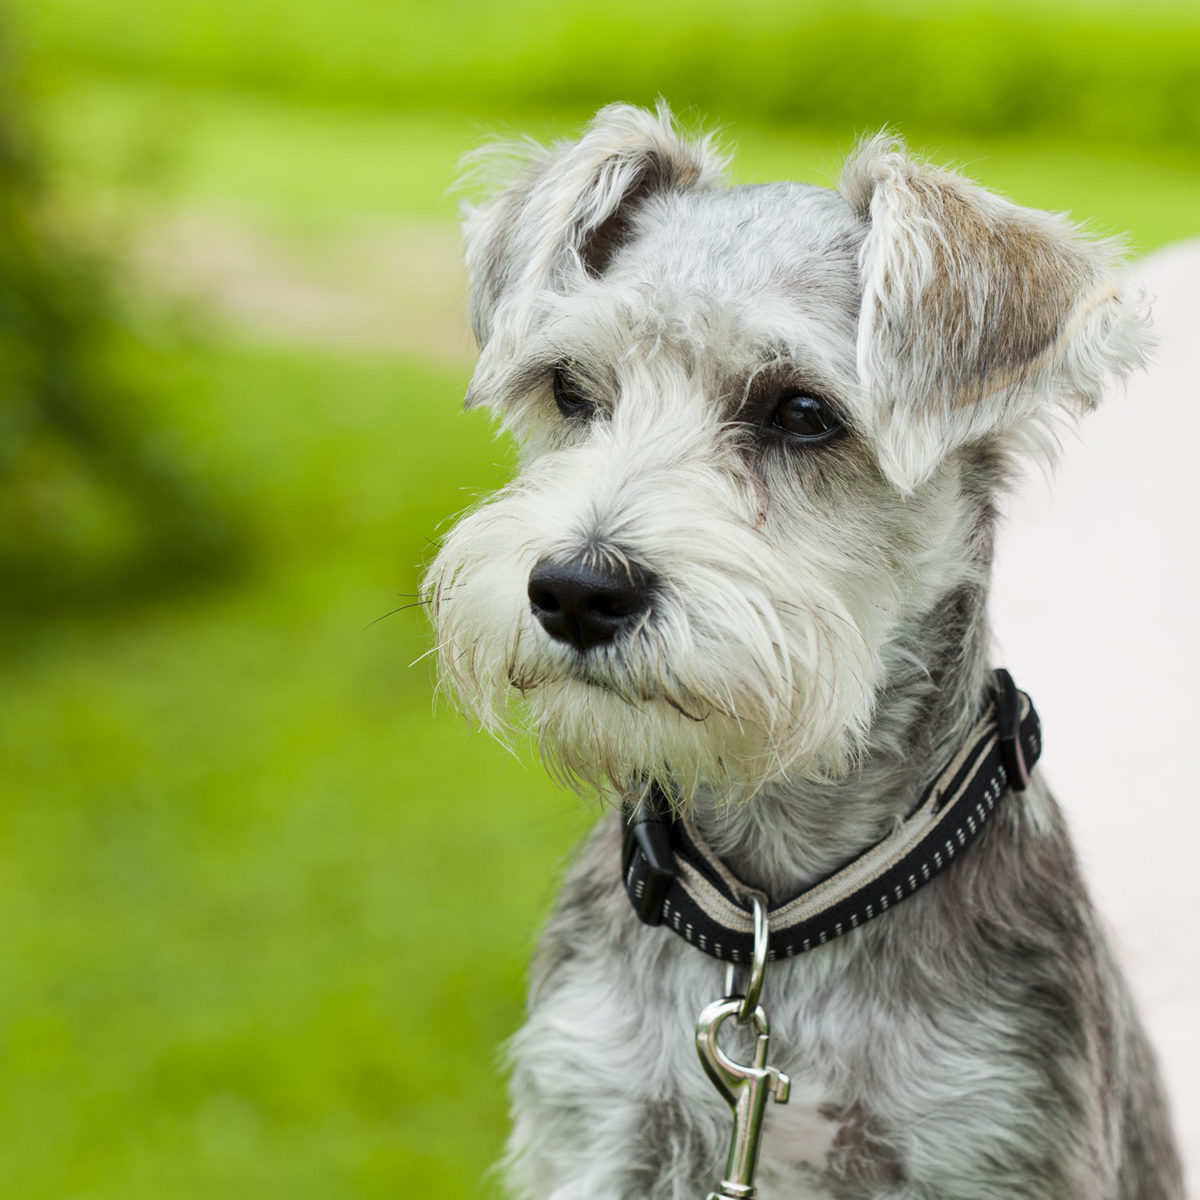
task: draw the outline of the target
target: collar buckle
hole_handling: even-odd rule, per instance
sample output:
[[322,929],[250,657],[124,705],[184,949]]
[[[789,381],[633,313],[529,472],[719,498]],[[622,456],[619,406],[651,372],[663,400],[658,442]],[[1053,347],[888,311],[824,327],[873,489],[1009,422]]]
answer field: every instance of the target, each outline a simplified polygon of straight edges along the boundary
[[622,875],[628,878],[635,852],[640,850],[645,866],[643,885],[638,896],[632,899],[638,919],[649,925],[662,924],[663,906],[669,888],[677,875],[671,832],[674,821],[670,802],[657,783],[644,788],[640,798],[625,808],[622,847]]
[[1018,793],[1027,789],[1030,777],[1020,737],[1021,715],[1020,694],[1010,674],[1006,669],[998,668],[993,673],[992,693],[996,712],[998,745],[1010,788]]

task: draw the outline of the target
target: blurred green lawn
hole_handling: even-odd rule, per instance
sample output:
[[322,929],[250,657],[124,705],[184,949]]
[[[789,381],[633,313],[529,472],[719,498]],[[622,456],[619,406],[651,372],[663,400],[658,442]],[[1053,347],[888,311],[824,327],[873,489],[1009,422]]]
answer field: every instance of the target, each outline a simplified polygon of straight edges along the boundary
[[[460,481],[486,487],[505,474],[482,423],[458,421],[452,399],[463,380],[415,364],[206,346],[152,350],[132,343],[123,352],[151,379],[191,462],[241,484],[267,554],[251,579],[105,616],[78,615],[5,632],[0,744],[8,802],[0,814],[0,890],[11,918],[0,1008],[7,1084],[0,1094],[0,1195],[29,1196],[390,1195],[404,1180],[440,1196],[474,1194],[503,1126],[494,1053],[519,1018],[522,965],[560,853],[582,829],[582,809],[449,716],[431,721],[431,670],[409,667],[429,643],[421,618],[408,610],[371,623],[405,601],[440,518],[464,502]],[[429,435],[454,458],[411,453]]]
[[[509,448],[493,442],[483,417],[458,412],[470,365],[451,356],[340,352],[205,316],[181,326],[151,287],[130,296],[128,327],[112,350],[121,370],[149,395],[181,461],[246,515],[261,552],[247,573],[184,592],[27,616],[2,629],[0,891],[10,928],[0,996],[0,1195],[27,1198],[381,1196],[408,1190],[447,1199],[496,1190],[485,1174],[499,1152],[505,1123],[497,1047],[520,1021],[523,967],[563,856],[593,817],[586,804],[552,789],[534,762],[515,759],[444,710],[433,714],[424,616],[410,604],[439,527],[509,471]],[[350,228],[452,221],[454,162],[489,129],[565,134],[585,115],[583,103],[538,109],[536,96],[421,106],[382,85],[388,39],[415,36],[394,17],[362,18],[352,39],[338,22],[327,62],[312,53],[331,19],[312,5],[209,6],[164,33],[165,7],[24,1],[15,6],[29,45],[29,78],[55,196],[81,226],[128,244],[148,225],[178,212],[205,212],[291,238],[299,255]],[[1155,139],[1080,140],[1071,128],[971,133],[951,124],[907,129],[914,141],[1027,204],[1069,209],[1102,232],[1128,231],[1139,250],[1200,232],[1196,146]],[[793,177],[829,183],[859,127],[771,124],[742,117],[729,125],[739,179]],[[424,304],[420,280],[400,288],[398,320]],[[249,87],[247,37],[258,37],[264,85]],[[434,23],[441,37],[464,10],[453,6]]]

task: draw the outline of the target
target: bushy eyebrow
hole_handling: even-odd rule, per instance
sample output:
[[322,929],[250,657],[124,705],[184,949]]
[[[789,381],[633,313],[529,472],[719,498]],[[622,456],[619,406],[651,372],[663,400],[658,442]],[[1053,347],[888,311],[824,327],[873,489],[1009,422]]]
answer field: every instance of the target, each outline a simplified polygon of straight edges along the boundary
[[586,388],[600,393],[616,386],[611,370],[595,362],[595,356],[567,346],[562,340],[543,336],[533,339],[522,348],[521,352],[472,382],[467,399],[468,407],[483,402],[500,407],[513,407],[530,394],[548,385],[555,370],[563,369]]
[[756,411],[773,402],[779,393],[791,387],[836,399],[836,390],[827,376],[810,361],[802,361],[783,348],[765,347],[760,359],[743,378],[738,388],[731,390],[731,417],[752,419],[762,414]]
[[554,356],[545,354],[528,354],[512,363],[504,374],[498,399],[503,403],[509,403],[522,397],[545,383],[557,364]]

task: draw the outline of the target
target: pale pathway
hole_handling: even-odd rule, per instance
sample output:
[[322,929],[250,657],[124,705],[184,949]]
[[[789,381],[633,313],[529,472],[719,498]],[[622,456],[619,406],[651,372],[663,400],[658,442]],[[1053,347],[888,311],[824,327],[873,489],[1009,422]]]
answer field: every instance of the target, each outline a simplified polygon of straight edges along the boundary
[[1001,537],[993,611],[1003,660],[1037,704],[1046,729],[1043,768],[1070,817],[1100,904],[1112,927],[1163,1061],[1193,1187],[1200,1179],[1200,791],[1192,755],[1200,743],[1200,632],[1196,599],[1200,581],[1200,490],[1195,473],[1200,434],[1200,239],[1162,249],[1138,263],[1134,273],[1154,297],[1155,326],[1160,342],[1155,363],[1068,436],[1054,482],[1029,480]]
[[132,266],[137,283],[150,294],[186,305],[200,319],[230,333],[269,343],[408,355],[453,366],[469,366],[474,349],[464,316],[466,284],[457,228],[450,223],[362,224],[323,238],[291,236],[199,212],[182,212],[144,228],[134,245]]

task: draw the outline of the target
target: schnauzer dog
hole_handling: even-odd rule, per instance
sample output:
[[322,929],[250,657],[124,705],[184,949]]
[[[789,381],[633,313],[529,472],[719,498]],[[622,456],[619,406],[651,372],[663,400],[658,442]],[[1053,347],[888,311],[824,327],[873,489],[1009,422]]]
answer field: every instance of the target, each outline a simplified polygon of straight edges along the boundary
[[1088,897],[1059,810],[1031,765],[1040,750],[1036,714],[1005,673],[989,671],[986,600],[997,503],[1023,455],[1049,452],[1058,415],[1094,407],[1107,380],[1141,364],[1146,328],[1114,273],[1115,246],[1084,237],[1060,216],[1019,207],[876,136],[849,157],[838,191],[791,183],[728,187],[712,141],[681,137],[668,114],[615,105],[600,112],[578,141],[527,150],[504,188],[465,219],[472,320],[482,353],[465,403],[489,408],[521,444],[520,475],[453,527],[428,576],[443,680],[485,727],[502,732],[530,720],[552,770],[618,800],[574,862],[534,963],[528,1021],[512,1042],[514,1127],[506,1166],[515,1193],[540,1200],[636,1200],[719,1197],[1005,1200],[1177,1200],[1182,1178],[1154,1060]]

